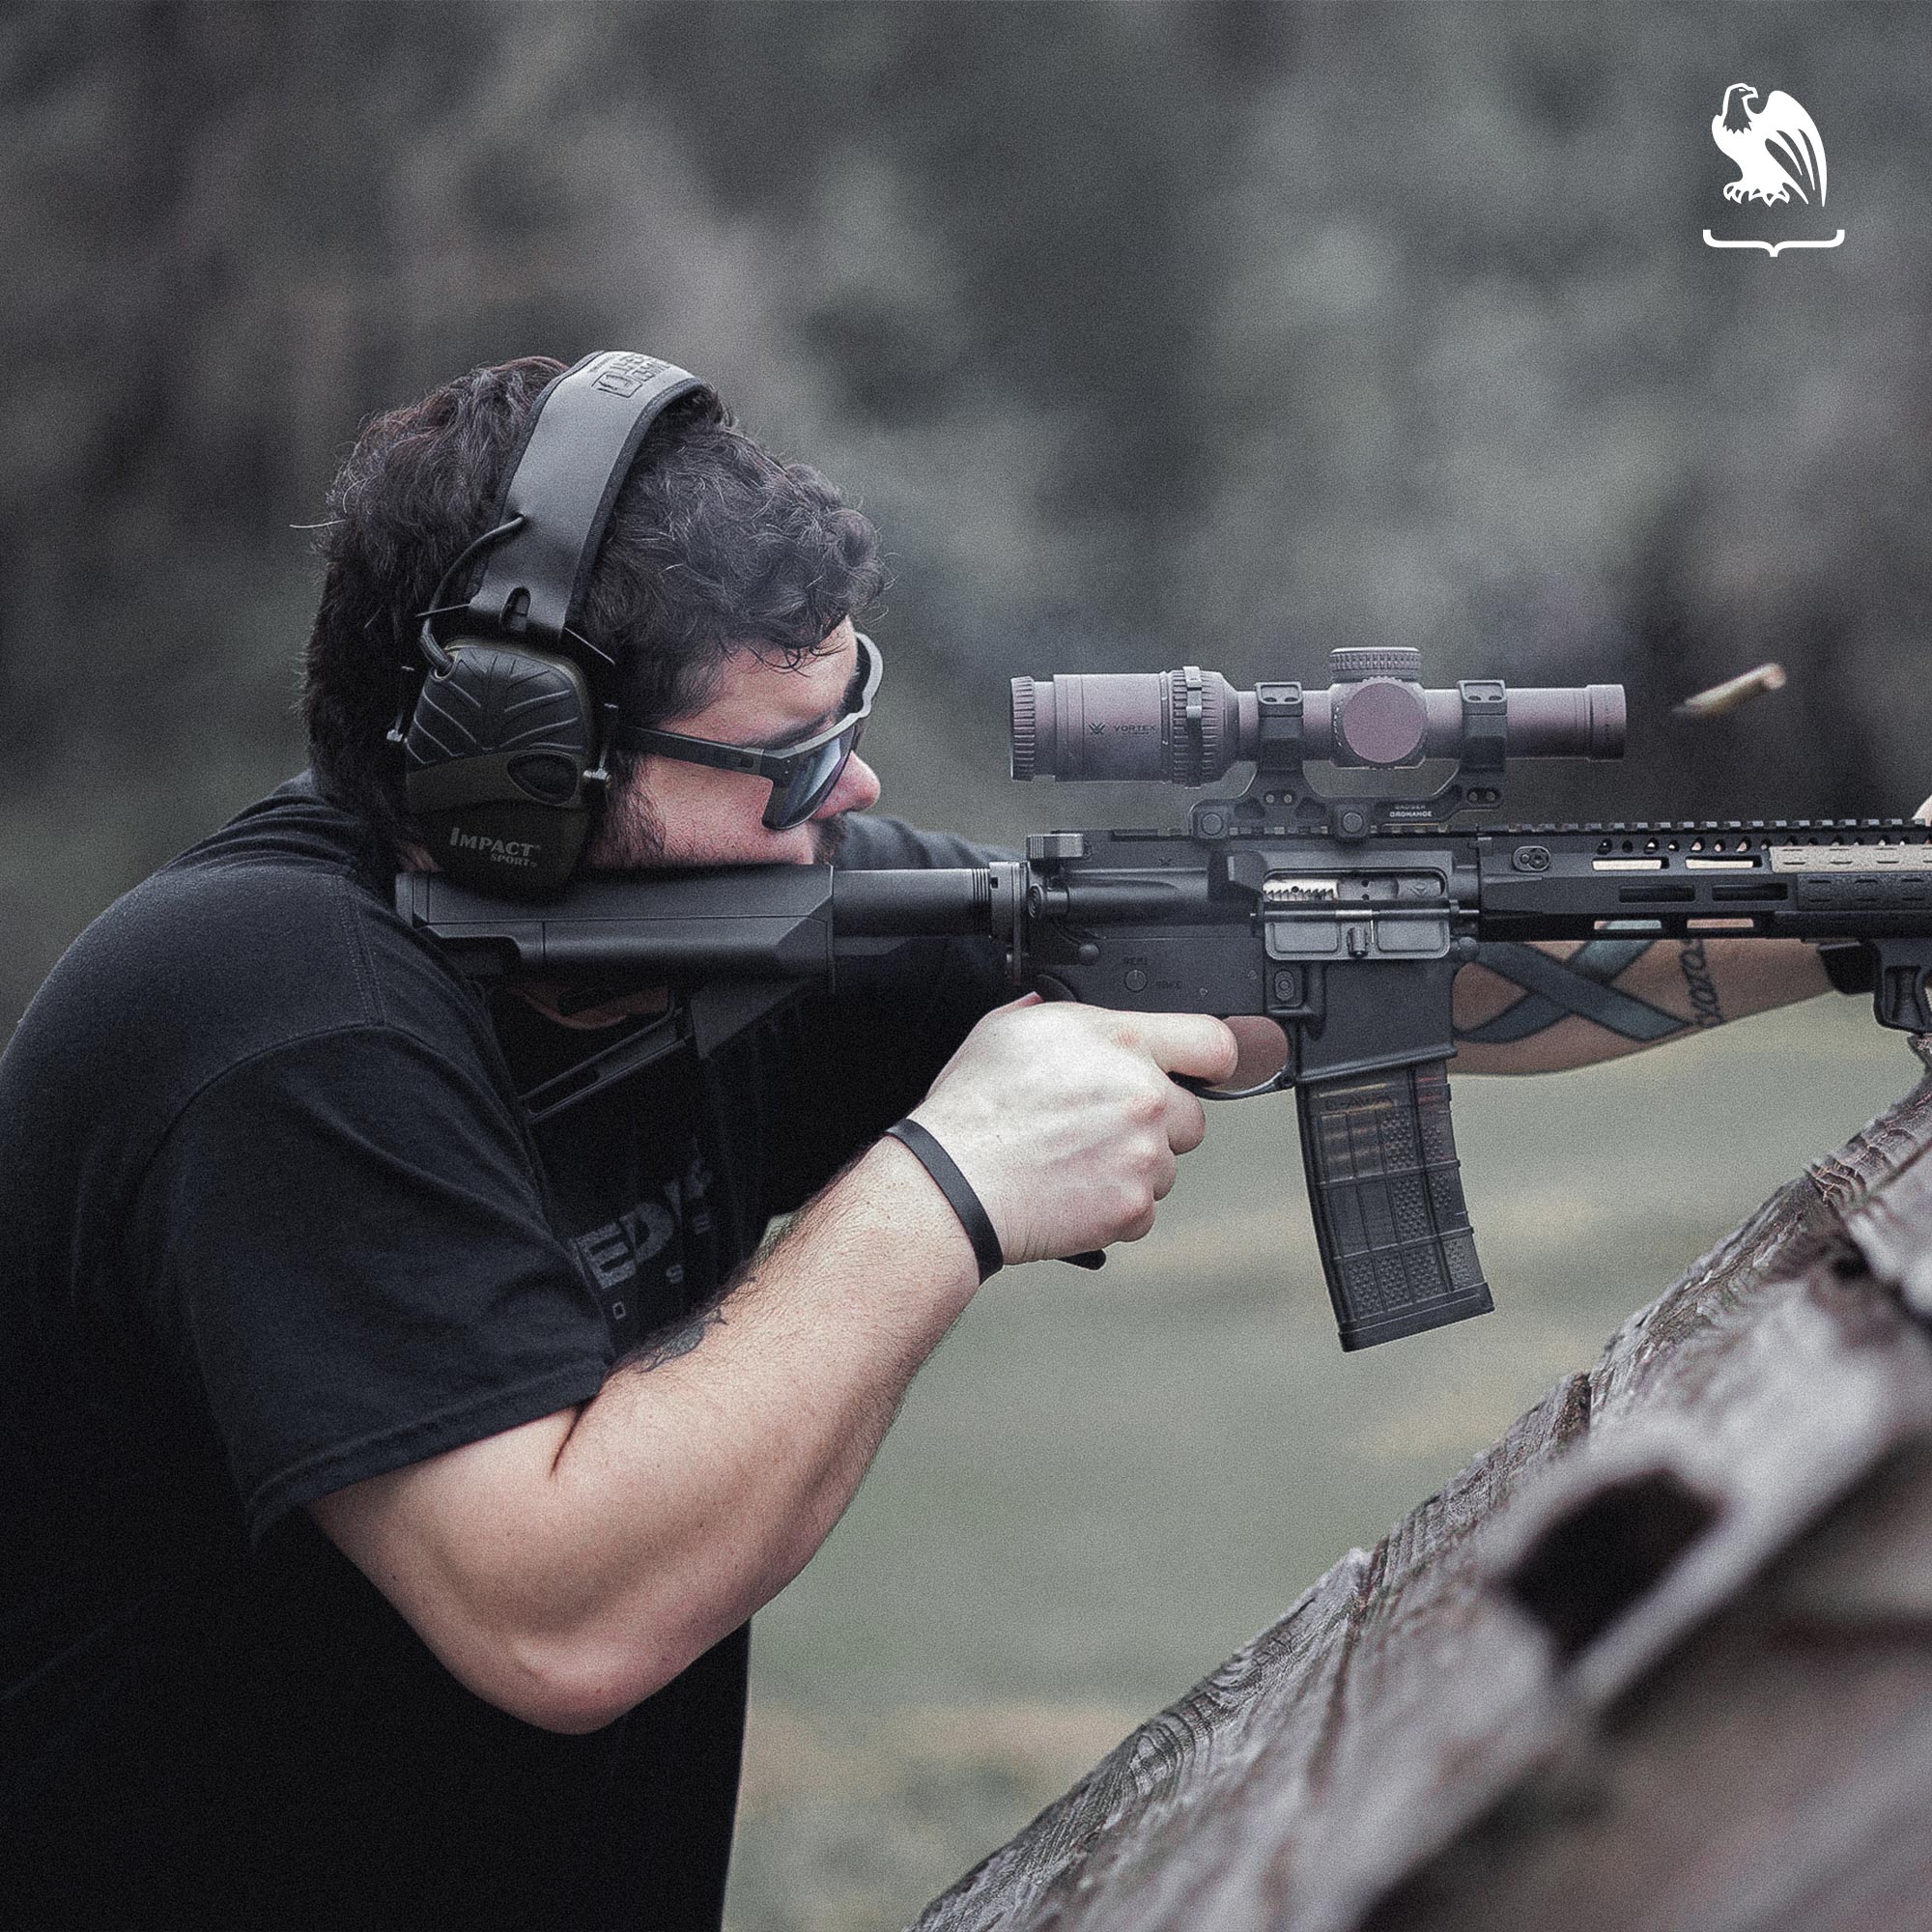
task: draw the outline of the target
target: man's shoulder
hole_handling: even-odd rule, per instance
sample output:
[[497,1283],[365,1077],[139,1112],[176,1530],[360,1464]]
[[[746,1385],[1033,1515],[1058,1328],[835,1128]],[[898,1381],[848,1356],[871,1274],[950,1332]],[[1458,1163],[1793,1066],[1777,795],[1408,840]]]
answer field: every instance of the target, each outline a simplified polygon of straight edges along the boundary
[[253,1056],[353,1028],[387,1028],[435,1041],[477,1038],[485,1023],[476,1003],[443,963],[407,931],[379,889],[353,821],[304,789],[286,786],[129,891],[92,922],[60,960],[22,1020],[8,1057],[17,1066],[111,1063],[178,1098]]

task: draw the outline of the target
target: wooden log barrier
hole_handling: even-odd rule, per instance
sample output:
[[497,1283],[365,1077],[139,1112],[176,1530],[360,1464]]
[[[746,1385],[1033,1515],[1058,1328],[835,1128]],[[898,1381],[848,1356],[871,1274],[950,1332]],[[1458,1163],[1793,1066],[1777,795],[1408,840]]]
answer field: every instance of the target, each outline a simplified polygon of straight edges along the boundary
[[1435,1932],[1528,1927],[1824,1932],[1932,1926],[1932,1076],[1836,1153],[1813,1164],[1617,1333],[1590,1372],[1571,1376],[1370,1552],[1351,1551],[1223,1668],[1139,1729],[1032,1825],[926,1909],[915,1932]]

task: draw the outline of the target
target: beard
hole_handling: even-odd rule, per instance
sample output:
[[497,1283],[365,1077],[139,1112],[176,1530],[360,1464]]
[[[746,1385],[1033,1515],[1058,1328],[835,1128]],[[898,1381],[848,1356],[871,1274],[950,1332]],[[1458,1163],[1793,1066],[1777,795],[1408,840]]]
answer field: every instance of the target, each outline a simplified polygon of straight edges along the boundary
[[811,829],[815,864],[836,865],[838,854],[844,844],[848,828],[849,813],[839,812],[828,819],[812,822]]
[[[603,806],[585,849],[584,869],[603,871],[674,869],[683,866],[718,863],[707,856],[687,856],[632,775],[626,774],[619,795]],[[849,814],[841,812],[825,819],[807,822],[811,864],[835,865],[847,835]]]

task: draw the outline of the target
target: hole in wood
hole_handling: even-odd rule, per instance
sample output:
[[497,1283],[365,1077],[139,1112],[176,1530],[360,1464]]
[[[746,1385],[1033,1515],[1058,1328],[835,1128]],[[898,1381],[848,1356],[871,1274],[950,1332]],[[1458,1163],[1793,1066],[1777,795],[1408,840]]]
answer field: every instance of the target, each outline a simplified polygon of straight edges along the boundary
[[1547,1631],[1564,1662],[1576,1657],[1648,1593],[1719,1517],[1719,1503],[1665,1467],[1611,1481],[1544,1529],[1501,1579],[1509,1595]]

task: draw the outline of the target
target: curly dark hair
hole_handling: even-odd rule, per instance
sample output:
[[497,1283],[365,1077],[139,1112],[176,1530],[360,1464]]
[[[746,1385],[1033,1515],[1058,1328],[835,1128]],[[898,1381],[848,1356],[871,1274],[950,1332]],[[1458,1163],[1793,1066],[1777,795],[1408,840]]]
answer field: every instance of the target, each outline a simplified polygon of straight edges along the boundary
[[[577,625],[622,666],[621,703],[626,722],[651,725],[700,708],[716,692],[727,658],[739,650],[795,665],[810,658],[834,627],[874,600],[884,583],[874,527],[810,469],[775,459],[700,395],[670,406],[652,427],[617,497]],[[399,663],[415,660],[417,617],[457,554],[487,527],[511,456],[540,392],[564,365],[544,356],[475,370],[367,424],[331,488],[319,547],[327,567],[321,600],[305,652],[302,703],[313,770],[326,796],[362,819],[384,857],[419,838],[405,802],[401,758],[385,737],[397,705]]]

